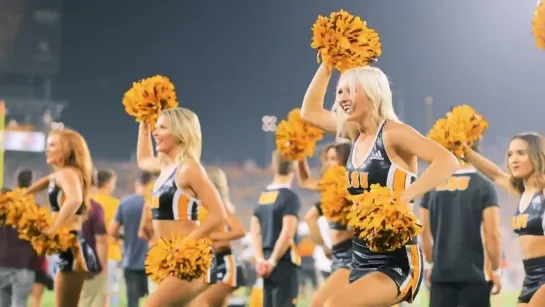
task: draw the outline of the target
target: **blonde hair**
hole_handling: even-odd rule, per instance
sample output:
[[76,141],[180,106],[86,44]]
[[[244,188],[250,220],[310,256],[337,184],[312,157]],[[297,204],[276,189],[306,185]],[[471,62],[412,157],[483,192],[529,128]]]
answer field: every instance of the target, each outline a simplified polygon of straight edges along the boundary
[[[369,120],[375,121],[377,125],[384,120],[399,121],[393,107],[393,97],[388,78],[384,72],[376,67],[367,66],[350,69],[344,72],[339,80],[347,78],[351,94],[355,95],[355,88],[357,83],[362,86],[370,102]],[[353,142],[359,133],[357,123],[346,122],[347,114],[335,103],[332,110],[336,114],[338,126],[337,127],[337,136],[342,137],[349,137]]]
[[230,199],[229,188],[227,178],[223,170],[214,167],[207,169],[207,173],[209,178],[217,190],[224,204],[228,205],[230,203]]
[[[528,145],[528,155],[531,163],[534,169],[533,174],[535,177],[538,188],[543,190],[545,187],[545,138],[537,133],[532,132],[522,133],[515,136],[511,139],[511,142],[516,139],[524,140]],[[519,193],[523,193],[525,189],[523,181],[523,178],[515,178],[509,170],[510,174],[509,183],[510,187]],[[507,161],[509,157],[506,157],[506,165],[508,165]]]
[[89,210],[90,191],[93,173],[93,168],[91,156],[85,139],[76,131],[68,129],[62,130],[54,130],[49,133],[50,136],[55,135],[59,136],[61,150],[63,154],[63,159],[58,166],[59,168],[70,167],[77,169],[79,172],[81,177],[82,183],[83,206],[85,211]]
[[[160,112],[160,115],[167,119],[169,123],[170,131],[177,141],[179,150],[174,162],[181,163],[188,159],[192,159],[200,162],[200,160],[202,149],[202,135],[200,123],[197,115],[192,111],[186,108],[174,108],[172,109],[167,109]],[[166,160],[166,156],[162,155],[160,157],[162,161]]]

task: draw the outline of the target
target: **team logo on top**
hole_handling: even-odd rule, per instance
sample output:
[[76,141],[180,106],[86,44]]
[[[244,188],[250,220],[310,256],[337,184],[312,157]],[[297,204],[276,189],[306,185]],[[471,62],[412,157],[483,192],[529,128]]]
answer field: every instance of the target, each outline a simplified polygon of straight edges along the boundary
[[376,151],[378,152],[374,152],[370,157],[371,160],[378,160],[383,161],[384,159],[380,151]]

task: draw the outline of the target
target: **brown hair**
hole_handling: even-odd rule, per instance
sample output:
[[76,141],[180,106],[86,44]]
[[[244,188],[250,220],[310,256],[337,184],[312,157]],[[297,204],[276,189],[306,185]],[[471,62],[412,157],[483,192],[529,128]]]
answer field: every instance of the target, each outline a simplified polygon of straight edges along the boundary
[[278,175],[284,176],[288,175],[293,172],[294,168],[294,162],[290,160],[283,156],[280,152],[274,150],[273,155],[273,163],[275,163],[276,171]]
[[330,149],[334,149],[336,153],[338,161],[339,161],[339,165],[344,166],[347,164],[349,156],[350,156],[351,150],[352,147],[350,143],[346,142],[343,142],[339,143],[333,143],[327,146],[325,149],[323,153],[324,157]]
[[68,129],[64,130],[57,130],[50,132],[50,135],[58,135],[60,139],[60,143],[61,149],[64,155],[64,159],[60,163],[59,167],[71,167],[77,169],[79,172],[81,177],[83,189],[83,205],[86,212],[89,207],[89,198],[93,169],[90,153],[86,142],[80,134],[73,130]]
[[[528,154],[534,170],[532,175],[535,175],[536,181],[540,189],[545,188],[545,138],[537,133],[531,132],[526,133],[522,133],[514,136],[511,140],[511,142],[516,139],[524,140],[528,145]],[[522,178],[516,178],[510,173],[509,183],[511,188],[520,193],[524,193],[524,186]],[[508,157],[506,157],[506,165],[507,161]]]

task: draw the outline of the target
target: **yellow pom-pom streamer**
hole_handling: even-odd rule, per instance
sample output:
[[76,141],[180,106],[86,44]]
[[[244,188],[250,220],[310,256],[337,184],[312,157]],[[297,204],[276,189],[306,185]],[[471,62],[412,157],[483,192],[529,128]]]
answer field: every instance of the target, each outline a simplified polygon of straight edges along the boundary
[[145,260],[145,267],[146,273],[152,281],[158,284],[163,280],[169,276],[173,276],[188,281],[203,277],[211,267],[213,260],[213,252],[207,240],[197,240],[189,239],[185,240],[183,235],[173,235],[170,240],[162,239],[158,240],[157,244],[150,249]]
[[537,47],[545,50],[545,1],[541,0],[536,9],[535,14],[533,20],[533,33],[536,43]]
[[459,158],[462,158],[465,151],[465,146],[472,146],[481,138],[488,127],[488,123],[481,114],[477,113],[473,108],[467,105],[462,105],[453,108],[445,117],[438,120],[430,131],[428,137],[440,144]]
[[342,72],[351,68],[366,66],[375,61],[382,54],[380,39],[378,34],[375,30],[368,28],[365,22],[360,17],[354,16],[346,11],[342,10],[338,12],[331,13],[329,17],[319,16],[312,27],[313,35],[311,47],[317,50],[317,56],[318,62],[323,61],[328,67],[337,69]]
[[350,195],[347,189],[347,180],[345,167],[341,166],[333,166],[327,169],[326,169],[319,183],[320,193],[321,191],[321,197],[320,201],[323,215],[328,221],[340,223],[342,225],[347,224],[347,215],[350,211],[351,204]]
[[359,238],[367,242],[369,249],[376,252],[389,252],[400,248],[408,243],[422,232],[422,227],[418,222],[416,217],[405,204],[400,201],[389,188],[384,187],[374,184],[357,199],[352,207],[351,211],[348,215],[348,225],[353,227]]
[[77,243],[75,235],[66,229],[60,229],[53,234],[48,235],[44,234],[44,230],[52,226],[52,220],[48,210],[35,204],[33,197],[24,195],[24,189],[18,189],[4,194],[0,194],[0,224],[16,228],[19,234],[19,238],[30,242],[37,254],[41,256],[50,255],[62,252],[72,248],[77,248]]
[[135,117],[137,122],[144,122],[154,126],[160,111],[165,109],[176,108],[178,105],[174,84],[166,77],[158,75],[134,83],[131,89],[126,92],[123,97],[123,104],[127,113],[132,116]]
[[29,205],[34,203],[34,200],[32,196],[24,196],[25,189],[15,189],[15,190],[0,194],[0,226],[6,226],[17,227],[17,222],[19,221]]
[[277,150],[285,157],[293,161],[299,161],[307,157],[311,157],[314,153],[316,142],[320,141],[323,137],[323,131],[319,128],[303,120],[301,117],[299,109],[293,109],[288,115],[287,120],[282,120],[278,126],[275,135]]

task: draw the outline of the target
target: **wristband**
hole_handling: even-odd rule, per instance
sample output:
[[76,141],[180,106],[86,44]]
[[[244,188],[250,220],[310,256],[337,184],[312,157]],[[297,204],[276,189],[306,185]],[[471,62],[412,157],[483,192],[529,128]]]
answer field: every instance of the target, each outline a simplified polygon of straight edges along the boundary
[[433,263],[429,262],[425,262],[424,265],[424,270],[431,270],[433,267]]

